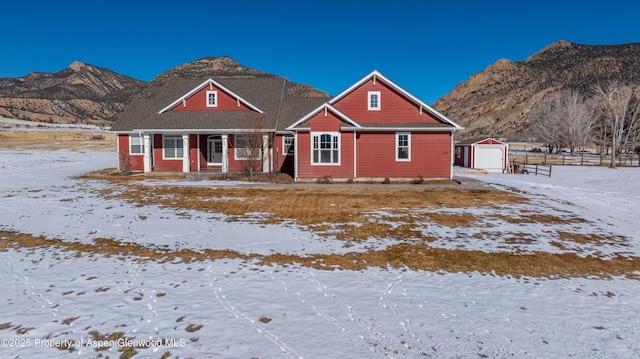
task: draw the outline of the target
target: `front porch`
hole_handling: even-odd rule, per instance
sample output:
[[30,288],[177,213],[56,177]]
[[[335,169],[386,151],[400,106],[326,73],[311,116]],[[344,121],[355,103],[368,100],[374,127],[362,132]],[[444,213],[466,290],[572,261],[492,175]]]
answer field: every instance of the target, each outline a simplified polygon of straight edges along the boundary
[[[270,172],[273,167],[271,161],[270,138],[269,134],[244,133],[240,134],[226,133],[195,133],[188,134],[144,133],[138,136],[130,135],[129,147],[133,149],[135,143],[142,143],[142,153],[142,168],[133,170],[141,170],[147,172],[167,171],[171,172],[180,171],[185,173],[202,171],[224,173],[248,171],[248,167],[252,167],[254,172]],[[131,155],[136,154],[130,150]]]

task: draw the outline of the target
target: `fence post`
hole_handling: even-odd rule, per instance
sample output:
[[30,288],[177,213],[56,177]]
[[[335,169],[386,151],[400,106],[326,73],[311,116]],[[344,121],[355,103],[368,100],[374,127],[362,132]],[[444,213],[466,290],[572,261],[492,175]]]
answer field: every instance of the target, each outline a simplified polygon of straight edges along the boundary
[[538,173],[538,164],[536,164],[535,167],[535,174],[537,177]]
[[551,177],[552,167],[553,166],[549,166],[549,170],[548,177],[550,178]]
[[544,159],[544,165],[548,164],[547,163],[547,155],[545,152]]

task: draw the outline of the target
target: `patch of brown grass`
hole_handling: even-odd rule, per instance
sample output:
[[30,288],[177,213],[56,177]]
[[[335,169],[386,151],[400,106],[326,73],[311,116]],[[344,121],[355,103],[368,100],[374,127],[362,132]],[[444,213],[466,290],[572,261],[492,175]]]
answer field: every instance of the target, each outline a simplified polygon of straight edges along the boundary
[[562,240],[582,244],[613,244],[625,246],[629,244],[624,243],[625,237],[619,236],[615,236],[607,237],[594,233],[588,234],[567,232],[563,231],[558,231],[559,238]]
[[561,254],[541,252],[522,254],[499,252],[488,253],[475,250],[433,248],[424,243],[411,244],[407,243],[396,244],[383,249],[341,254],[321,254],[306,256],[283,254],[259,255],[255,254],[247,255],[231,251],[221,251],[205,250],[201,253],[190,251],[170,251],[129,244],[119,246],[117,241],[104,239],[94,244],[75,245],[61,241],[35,237],[31,240],[25,240],[29,235],[0,231],[0,236],[4,237],[4,248],[35,247],[32,243],[39,243],[38,246],[52,247],[92,254],[112,254],[115,249],[108,249],[112,246],[130,248],[116,253],[130,257],[118,257],[123,260],[156,260],[179,259],[185,262],[236,258],[265,265],[280,265],[284,266],[299,265],[325,270],[337,269],[348,270],[361,270],[371,267],[385,268],[389,267],[431,271],[494,273],[500,275],[558,278],[592,276],[607,278],[614,276],[624,276],[635,279],[640,279],[640,257],[619,257],[604,259],[592,257],[581,257],[575,254]]
[[116,143],[114,134],[102,132],[98,133],[76,132],[52,132],[48,131],[42,132],[26,132],[14,131],[6,132],[2,131],[0,134],[0,148],[21,149],[32,149],[30,148],[51,150],[68,149],[78,151],[83,151],[87,150],[96,151],[115,151]]
[[7,322],[5,323],[0,323],[0,330],[4,330],[10,328],[11,326],[11,322]]
[[[497,205],[527,202],[527,199],[509,192],[492,189],[483,189],[427,188],[421,187],[402,189],[396,188],[384,189],[344,188],[305,188],[293,186],[289,188],[206,188],[200,187],[148,186],[133,182],[126,182],[126,190],[118,191],[109,190],[102,193],[105,197],[117,197],[138,206],[142,206],[154,204],[181,210],[188,209],[221,213],[229,216],[233,219],[245,218],[249,214],[263,214],[251,218],[261,223],[279,223],[286,221],[295,220],[297,224],[314,228],[326,228],[326,223],[346,230],[338,236],[342,239],[365,239],[371,237],[415,238],[421,235],[414,224],[418,218],[422,220],[426,215],[413,213],[425,208],[442,206],[451,208],[495,206]],[[469,214],[432,213],[427,216],[437,223],[453,227],[473,222],[477,219]],[[384,223],[384,212],[395,213],[404,212],[403,220],[391,219],[396,222],[406,221],[406,225],[398,222],[399,226],[377,223],[377,221]]]

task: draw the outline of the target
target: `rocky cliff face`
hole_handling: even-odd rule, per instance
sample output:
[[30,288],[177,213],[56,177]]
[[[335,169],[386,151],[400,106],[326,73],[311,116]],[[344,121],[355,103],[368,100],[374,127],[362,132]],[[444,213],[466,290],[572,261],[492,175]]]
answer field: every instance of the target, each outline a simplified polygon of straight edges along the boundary
[[434,107],[465,127],[461,137],[490,136],[517,139],[527,139],[530,134],[529,126],[531,110],[544,98],[554,93],[575,90],[586,96],[591,96],[591,86],[599,82],[604,83],[611,80],[636,87],[640,85],[640,43],[616,45],[582,45],[561,41],[550,45],[523,61],[517,62],[502,59],[455,87],[453,91],[444,96],[435,103]]
[[[33,72],[23,77],[15,78],[0,78],[0,117],[14,118],[41,122],[62,123],[89,123],[103,125],[110,125],[115,117],[121,113],[129,102],[136,96],[144,96],[152,94],[158,87],[171,78],[201,78],[205,80],[211,77],[221,78],[228,77],[257,77],[274,75],[246,67],[227,57],[208,57],[192,62],[183,64],[160,75],[148,83],[101,68],[79,62],[72,63],[68,68],[55,73]],[[289,95],[306,97],[327,96],[327,94],[308,85],[291,83],[288,89]]]

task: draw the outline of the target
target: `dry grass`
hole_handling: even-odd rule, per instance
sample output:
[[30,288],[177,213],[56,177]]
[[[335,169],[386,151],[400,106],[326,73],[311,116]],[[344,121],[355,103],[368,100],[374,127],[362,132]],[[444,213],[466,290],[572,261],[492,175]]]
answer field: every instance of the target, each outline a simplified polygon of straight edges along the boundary
[[97,151],[115,151],[116,143],[114,134],[102,132],[97,133],[77,132],[24,132],[13,131],[9,132],[0,132],[0,148],[13,149],[42,149],[51,150],[68,149],[76,151],[82,151],[86,150]]
[[232,251],[216,251],[206,250],[201,253],[192,251],[170,251],[129,244],[121,244],[117,241],[102,239],[93,244],[79,244],[21,234],[0,231],[0,236],[4,238],[0,249],[4,251],[10,248],[55,248],[66,251],[75,251],[81,254],[98,254],[109,255],[118,254],[120,260],[179,260],[186,262],[234,258],[255,262],[260,265],[275,265],[286,266],[299,265],[324,270],[361,270],[371,267],[392,268],[407,268],[413,270],[457,272],[476,272],[519,277],[542,277],[553,278],[576,277],[589,277],[610,278],[614,276],[624,276],[634,279],[640,279],[640,257],[618,257],[607,259],[588,257],[581,257],[575,254],[559,254],[540,252],[525,254],[498,252],[490,253],[474,250],[433,248],[424,243],[411,244],[407,243],[396,244],[383,249],[341,254],[321,254],[306,256],[281,254],[261,255],[255,254],[247,255]]
[[[157,205],[183,210],[195,210],[221,213],[238,220],[252,214],[252,218],[258,222],[275,224],[293,220],[300,225],[309,227],[322,234],[327,234],[326,229],[340,228],[337,238],[347,240],[361,240],[374,237],[421,238],[423,233],[415,228],[426,216],[436,223],[452,227],[471,225],[477,219],[469,214],[446,214],[434,213],[427,215],[417,213],[425,208],[441,206],[451,208],[493,206],[517,203],[526,203],[527,199],[509,192],[492,189],[414,188],[401,189],[325,188],[308,188],[292,186],[288,188],[221,188],[150,186],[132,182],[123,182],[127,186],[120,191],[106,190],[102,194],[107,197],[117,197],[138,206]],[[122,184],[121,178],[116,178],[116,182]]]

